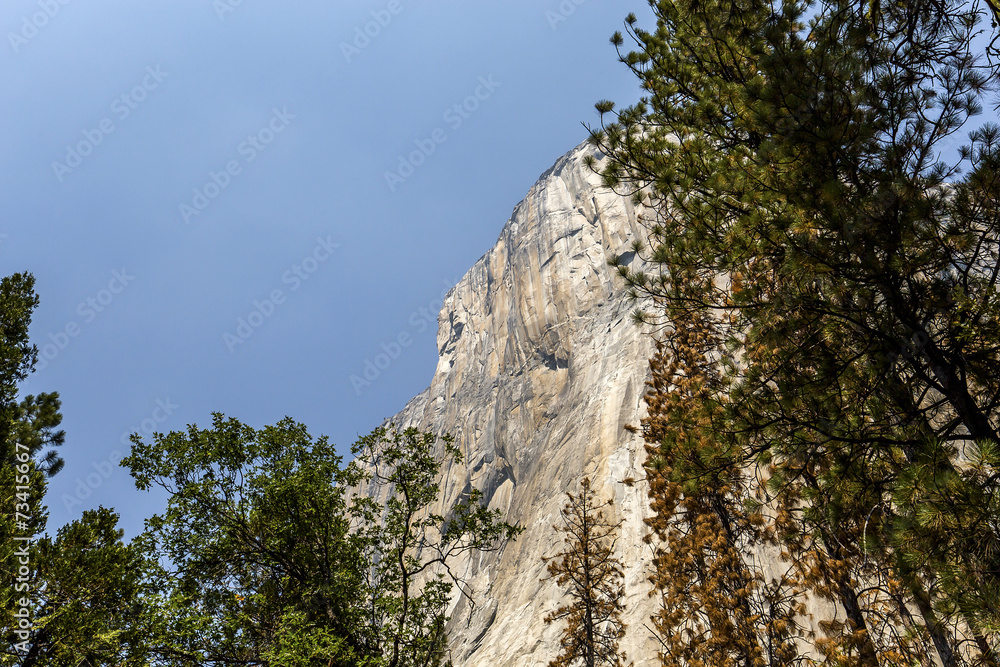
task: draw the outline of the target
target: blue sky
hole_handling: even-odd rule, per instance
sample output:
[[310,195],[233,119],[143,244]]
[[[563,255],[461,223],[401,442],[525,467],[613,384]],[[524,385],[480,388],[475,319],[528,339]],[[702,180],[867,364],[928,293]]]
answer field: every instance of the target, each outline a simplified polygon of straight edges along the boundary
[[209,425],[214,410],[260,426],[290,415],[344,450],[429,384],[436,362],[436,317],[441,295],[493,244],[515,204],[554,160],[586,138],[580,122],[596,120],[593,103],[604,97],[628,104],[638,97],[637,83],[617,60],[608,38],[629,11],[643,12],[645,4],[574,0],[316,2],[277,3],[260,0],[183,0],[132,2],[65,0],[8,0],[0,11],[0,92],[1,238],[2,273],[33,272],[41,300],[31,331],[43,361],[22,392],[58,391],[63,399],[66,469],[51,481],[50,531],[98,504],[117,508],[130,536],[164,499],[136,491],[126,471],[110,464],[125,453],[123,433]]

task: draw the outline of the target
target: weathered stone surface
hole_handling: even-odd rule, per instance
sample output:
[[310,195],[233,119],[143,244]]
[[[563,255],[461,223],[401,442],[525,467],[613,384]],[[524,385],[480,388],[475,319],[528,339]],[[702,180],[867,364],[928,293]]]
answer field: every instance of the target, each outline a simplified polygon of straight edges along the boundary
[[597,493],[614,498],[616,511],[623,522],[618,555],[626,565],[628,635],[622,647],[637,666],[653,664],[656,650],[645,626],[652,608],[647,585],[649,547],[642,543],[648,510],[644,484],[624,485],[626,478],[642,479],[642,438],[624,430],[625,424],[639,424],[651,339],[631,323],[620,279],[606,261],[640,233],[632,203],[602,187],[582,158],[593,149],[583,146],[568,153],[538,180],[504,227],[495,246],[479,260],[448,295],[439,316],[439,362],[430,386],[391,420],[398,425],[454,434],[466,460],[442,471],[443,511],[471,486],[482,490],[490,505],[526,528],[524,533],[501,553],[475,557],[461,567],[474,592],[475,608],[456,598],[450,629],[454,665],[467,667],[544,666],[557,653],[558,625],[545,626],[542,618],[560,604],[561,593],[553,581],[541,581],[546,571],[540,557],[558,552],[561,538],[553,529],[568,490],[576,491],[581,477],[589,476]]

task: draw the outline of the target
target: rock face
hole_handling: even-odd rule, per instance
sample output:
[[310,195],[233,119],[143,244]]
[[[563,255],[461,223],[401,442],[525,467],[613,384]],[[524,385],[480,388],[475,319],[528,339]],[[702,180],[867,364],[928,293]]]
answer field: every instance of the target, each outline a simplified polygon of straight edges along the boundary
[[460,566],[474,593],[475,606],[455,598],[449,630],[455,667],[543,667],[558,653],[559,624],[546,625],[542,619],[564,600],[554,581],[540,581],[547,575],[541,557],[559,552],[562,536],[554,531],[567,491],[578,491],[580,479],[588,475],[597,494],[615,501],[614,511],[623,522],[617,553],[626,567],[627,636],[621,645],[637,667],[654,663],[656,648],[646,627],[653,604],[647,594],[649,547],[642,543],[648,511],[644,484],[625,485],[623,479],[642,479],[643,441],[623,428],[628,424],[638,425],[644,410],[642,398],[652,347],[650,337],[631,322],[621,280],[606,261],[641,233],[630,201],[607,190],[582,160],[593,150],[583,145],[559,159],[518,204],[496,243],[449,293],[439,316],[439,362],[430,386],[390,421],[400,426],[453,434],[466,460],[442,470],[442,512],[471,487],[482,490],[489,505],[526,530],[501,553],[478,555]]

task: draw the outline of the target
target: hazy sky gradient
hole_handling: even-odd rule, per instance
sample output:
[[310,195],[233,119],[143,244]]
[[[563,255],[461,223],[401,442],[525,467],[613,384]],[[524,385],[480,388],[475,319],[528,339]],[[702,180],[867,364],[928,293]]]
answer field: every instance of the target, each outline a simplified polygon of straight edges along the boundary
[[[215,410],[261,427],[288,415],[336,442],[345,453],[358,435],[366,433],[429,384],[436,362],[436,318],[440,295],[492,246],[511,211],[542,172],[586,137],[580,121],[595,122],[594,102],[604,97],[631,104],[638,87],[607,41],[629,11],[645,11],[645,4],[576,0],[297,2],[185,0],[156,1],[8,0],[0,12],[2,151],[0,246],[4,275],[24,270],[34,273],[41,302],[30,331],[46,358],[23,392],[58,391],[63,400],[66,469],[53,480],[49,491],[50,531],[100,503],[118,509],[130,536],[163,499],[136,491],[126,471],[105,463],[126,451],[120,436],[134,430],[208,426]],[[351,383],[389,344],[401,336],[411,341],[367,387]],[[418,150],[412,175],[399,161]],[[344,52],[366,28],[373,36]]]

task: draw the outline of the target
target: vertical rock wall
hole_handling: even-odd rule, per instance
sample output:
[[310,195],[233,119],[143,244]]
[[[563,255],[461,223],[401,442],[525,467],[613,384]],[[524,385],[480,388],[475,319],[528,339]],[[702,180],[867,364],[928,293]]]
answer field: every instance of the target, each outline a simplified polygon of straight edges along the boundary
[[638,425],[643,411],[642,397],[652,346],[648,335],[632,324],[620,277],[607,263],[612,254],[621,252],[641,233],[630,201],[604,188],[582,159],[593,150],[582,145],[561,158],[531,189],[502,230],[497,243],[469,271],[448,295],[439,316],[439,362],[430,386],[391,420],[394,424],[454,435],[466,459],[442,471],[442,512],[470,487],[481,489],[489,503],[526,530],[501,553],[476,556],[460,566],[474,592],[475,607],[457,598],[449,628],[455,667],[543,667],[558,652],[558,625],[545,626],[542,618],[560,604],[562,594],[553,581],[541,582],[546,573],[541,557],[558,552],[560,536],[553,531],[567,490],[576,491],[581,477],[589,476],[598,495],[614,498],[616,511],[623,522],[618,554],[626,566],[627,637],[622,647],[637,666],[652,664],[656,649],[645,627],[652,608],[647,585],[649,547],[642,543],[647,506],[644,483],[629,487],[621,480],[642,478],[642,438],[623,430],[626,424]]

